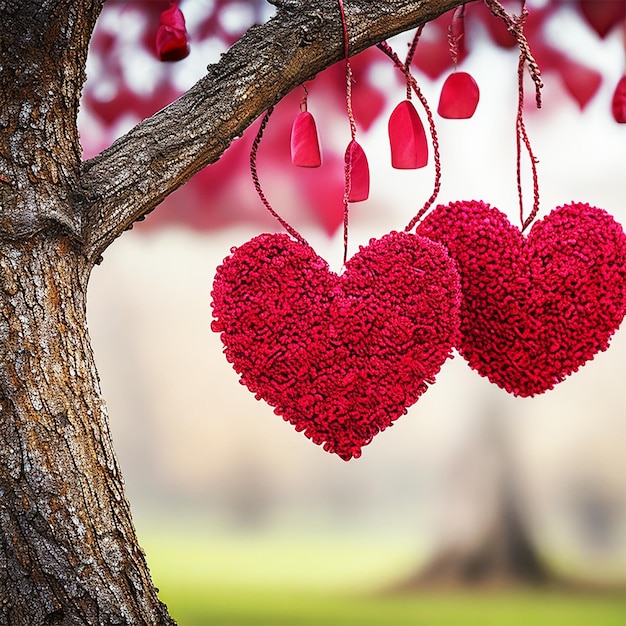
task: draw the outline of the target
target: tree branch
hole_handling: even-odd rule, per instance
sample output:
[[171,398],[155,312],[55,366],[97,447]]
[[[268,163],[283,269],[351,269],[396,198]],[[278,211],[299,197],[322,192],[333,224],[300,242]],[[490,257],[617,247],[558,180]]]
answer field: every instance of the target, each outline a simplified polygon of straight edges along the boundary
[[[214,65],[208,67],[207,75],[174,103],[142,122],[98,156],[84,163],[81,184],[86,201],[84,235],[90,258],[97,259],[113,240],[206,165],[215,162],[229,145],[264,111],[300,84],[341,59],[344,55],[342,29],[337,0],[323,0],[313,3],[297,0],[272,0],[278,7],[277,15],[263,25],[253,27]],[[346,5],[351,54],[355,54],[383,40],[428,21],[461,4],[463,0],[349,0]]]

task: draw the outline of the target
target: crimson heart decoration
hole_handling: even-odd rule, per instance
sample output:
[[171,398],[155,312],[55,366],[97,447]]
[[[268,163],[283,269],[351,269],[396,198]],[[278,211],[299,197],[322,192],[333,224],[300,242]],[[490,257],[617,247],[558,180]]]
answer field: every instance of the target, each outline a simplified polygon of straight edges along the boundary
[[551,389],[600,351],[606,350],[610,339],[626,314],[626,236],[621,226],[606,211],[578,202],[559,207],[533,225],[527,236],[509,222],[505,214],[481,201],[466,201],[437,207],[419,226],[417,233],[444,244],[458,265],[462,292],[460,353],[477,372],[514,395],[531,396]]
[[307,243],[296,241],[285,234],[263,234],[234,249],[217,270],[212,292],[213,330],[220,333],[227,359],[241,376],[241,382],[312,441],[347,461],[360,456],[362,447],[404,413],[427,390],[458,339],[460,295],[458,273],[443,246],[413,234],[393,232],[364,246],[346,263],[344,272],[337,276]]

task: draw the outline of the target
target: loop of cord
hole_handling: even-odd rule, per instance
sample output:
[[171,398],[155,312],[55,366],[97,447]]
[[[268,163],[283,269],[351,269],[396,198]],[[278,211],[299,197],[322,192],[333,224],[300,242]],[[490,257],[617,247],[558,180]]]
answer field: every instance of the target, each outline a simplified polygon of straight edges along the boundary
[[407,77],[411,74],[410,67],[412,62],[416,51],[418,42],[423,30],[425,24],[418,25],[418,27],[408,51],[404,66],[405,77],[407,78],[407,86],[406,84],[407,93],[406,94],[407,100],[411,100],[412,94],[412,87],[410,81]]
[[410,86],[420,101],[426,113],[433,147],[435,170],[435,176],[433,192],[420,210],[404,229],[407,232],[411,231],[427,211],[431,208],[439,194],[441,186],[441,167],[439,143],[434,120],[430,107],[416,80],[408,68],[418,40],[421,33],[422,27],[420,27],[417,32],[413,43],[409,52],[408,62],[403,63],[395,51],[391,48],[387,42],[382,42],[376,46],[391,59],[396,67],[405,75],[407,82]]
[[[537,167],[538,160],[535,156],[528,136],[523,117],[524,95],[524,71],[526,64],[535,86],[535,96],[537,108],[541,108],[541,90],[543,86],[540,76],[540,70],[532,54],[527,40],[523,31],[528,14],[526,7],[526,0],[522,0],[521,16],[510,16],[497,0],[485,0],[493,15],[503,20],[509,31],[517,40],[520,50],[518,69],[518,102],[516,122],[516,156],[517,182],[519,205],[519,214],[522,232],[533,222],[539,211],[540,200]],[[524,209],[521,170],[522,145],[525,149],[530,161],[533,186],[533,207],[528,217],[524,219]]]
[[308,242],[303,238],[301,234],[283,219],[273,208],[266,197],[262,189],[259,178],[256,164],[258,149],[266,127],[270,117],[275,107],[272,106],[265,112],[257,133],[252,145],[250,155],[250,170],[253,183],[259,197],[264,206],[269,212],[293,238],[302,244],[309,246]]
[[[520,54],[520,59],[518,67],[518,106],[516,122],[516,169],[519,204],[519,212],[522,232],[532,223],[538,213],[540,201],[537,168],[538,159],[534,155],[524,122],[523,117],[524,95],[523,89],[524,69],[525,59]],[[533,185],[533,207],[528,217],[524,220],[523,192],[521,174],[521,161],[522,143],[526,150],[530,161]]]
[[516,40],[520,49],[520,55],[528,66],[529,73],[535,85],[535,96],[537,108],[541,108],[542,104],[541,95],[541,90],[543,86],[540,69],[532,54],[528,41],[523,31],[528,12],[526,8],[526,0],[522,0],[522,8],[520,16],[510,16],[498,0],[484,0],[493,15],[501,19],[505,24],[507,29]]

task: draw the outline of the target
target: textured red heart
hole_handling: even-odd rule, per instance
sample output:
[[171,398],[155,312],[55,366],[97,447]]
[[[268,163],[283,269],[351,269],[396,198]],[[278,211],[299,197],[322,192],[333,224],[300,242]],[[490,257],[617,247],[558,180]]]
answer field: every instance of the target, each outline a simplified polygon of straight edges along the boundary
[[330,271],[327,263],[308,246],[282,234],[262,234],[234,250],[218,269],[213,286],[213,331],[220,332],[227,359],[241,376],[241,382],[315,443],[347,460],[361,456],[361,449],[417,401],[434,379],[458,338],[460,291],[457,271],[442,245],[408,233],[392,233],[371,242],[348,261],[341,276]]
[[495,384],[516,395],[531,396],[551,389],[600,351],[607,349],[610,339],[626,313],[626,236],[621,226],[605,211],[585,204],[575,203],[557,208],[543,219],[534,223],[527,237],[501,212],[480,201],[466,201],[438,207],[418,227],[419,234],[444,244],[458,264],[462,290],[460,352],[472,368]]

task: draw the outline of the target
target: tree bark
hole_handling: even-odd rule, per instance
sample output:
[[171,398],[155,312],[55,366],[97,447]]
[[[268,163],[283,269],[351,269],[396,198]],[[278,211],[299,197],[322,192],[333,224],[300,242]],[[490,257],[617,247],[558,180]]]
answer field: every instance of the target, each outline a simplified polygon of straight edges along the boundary
[[[293,89],[344,57],[344,44],[338,0],[320,0],[313,3],[300,0],[272,0],[278,7],[277,15],[265,24],[253,27],[214,65],[209,66],[206,76],[175,102],[141,123],[102,153],[84,164],[81,183],[88,207],[86,228],[90,242],[90,255],[96,259],[116,237],[160,203],[165,197],[205,166],[218,160],[226,148],[258,117]],[[463,0],[350,0],[345,7],[350,43],[349,54],[355,54],[395,34],[415,27],[461,4]]]
[[156,596],[143,555],[137,541],[109,431],[108,421],[86,328],[85,298],[89,269],[83,255],[69,244],[66,237],[36,236],[18,244],[5,244],[0,250],[0,271],[3,289],[1,308],[2,363],[0,370],[0,619],[2,624],[173,624]]
[[[279,13],[267,24],[251,29],[194,88],[172,105],[141,124],[99,156],[83,164],[76,122],[89,40],[104,0],[0,0],[0,423],[0,625],[43,625],[174,624],[154,587],[134,529],[111,439],[86,325],[86,291],[91,269],[111,242],[202,167],[214,161],[253,120],[292,89],[343,56],[343,42],[336,0],[309,3],[298,0],[275,0]],[[461,0],[351,0],[345,2],[352,54],[461,4]]]

